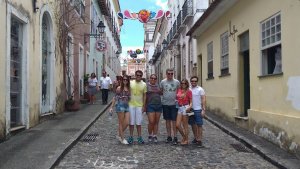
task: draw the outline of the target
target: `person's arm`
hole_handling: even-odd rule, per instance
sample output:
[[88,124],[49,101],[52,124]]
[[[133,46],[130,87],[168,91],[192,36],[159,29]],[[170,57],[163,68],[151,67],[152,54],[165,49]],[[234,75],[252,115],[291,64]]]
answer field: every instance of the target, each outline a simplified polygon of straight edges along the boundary
[[109,111],[112,112],[113,110],[113,108],[115,104],[115,97],[113,97],[111,106]]
[[201,113],[202,117],[205,117],[206,105],[206,96],[205,95],[201,95],[201,105],[202,109]]
[[145,85],[143,93],[143,112],[147,111],[146,110],[146,96],[147,90],[147,86]]
[[191,90],[188,90],[187,93],[188,98],[189,102],[189,105],[187,109],[187,112],[191,112],[190,111],[192,107],[192,94]]
[[111,78],[109,76],[110,89],[111,91],[113,87],[112,84]]

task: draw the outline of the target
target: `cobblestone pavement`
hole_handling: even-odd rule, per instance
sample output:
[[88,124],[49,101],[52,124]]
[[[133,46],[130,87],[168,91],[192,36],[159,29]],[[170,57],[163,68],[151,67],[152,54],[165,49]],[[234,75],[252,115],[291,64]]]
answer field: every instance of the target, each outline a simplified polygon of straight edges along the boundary
[[[108,113],[104,113],[87,132],[84,136],[96,134],[99,134],[94,141],[87,142],[83,140],[84,137],[69,151],[56,167],[58,169],[73,168],[71,169],[105,168],[109,169],[114,168],[154,169],[188,169],[192,168],[199,169],[269,169],[277,168],[261,157],[250,150],[244,147],[244,153],[233,148],[232,144],[236,144],[239,146],[243,146],[243,145],[207,121],[205,121],[204,128],[204,148],[200,148],[195,145],[182,146],[178,145],[175,146],[164,142],[166,137],[165,122],[161,116],[158,139],[159,141],[157,144],[153,143],[147,143],[147,118],[144,114],[144,122],[142,126],[143,137],[146,143],[142,145],[135,144],[133,145],[123,145],[116,139],[117,131],[117,116],[115,113],[112,119],[108,119]],[[192,133],[190,129],[190,141],[192,138]],[[128,136],[129,132],[127,128],[126,135]],[[181,140],[180,134],[178,132],[179,140]]]

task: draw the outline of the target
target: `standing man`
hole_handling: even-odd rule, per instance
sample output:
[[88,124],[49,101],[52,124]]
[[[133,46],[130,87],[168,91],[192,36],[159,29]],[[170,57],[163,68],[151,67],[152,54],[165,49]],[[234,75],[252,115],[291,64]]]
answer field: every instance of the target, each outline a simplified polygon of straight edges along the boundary
[[198,80],[198,76],[194,76],[190,78],[192,94],[192,106],[194,113],[194,115],[189,117],[189,124],[192,126],[192,130],[194,135],[194,140],[191,142],[200,146],[202,146],[202,133],[203,117],[205,116],[206,100],[205,92],[203,88],[197,85]]
[[106,71],[103,71],[102,73],[102,77],[100,77],[100,86],[102,93],[102,104],[107,104],[108,97],[108,93],[109,89],[113,88],[112,87],[112,82],[110,78],[110,76],[109,78],[106,74]]
[[[166,127],[168,136],[165,143],[169,143],[173,141],[174,146],[178,143],[177,135],[176,122],[178,108],[177,110],[176,105],[176,92],[180,85],[180,82],[176,79],[173,78],[174,73],[173,69],[167,69],[166,72],[166,77],[168,78],[163,79],[160,84],[160,87],[163,93],[162,99],[163,113],[163,117],[166,121]],[[172,141],[172,132],[174,137]]]
[[130,91],[131,97],[129,102],[130,122],[130,127],[129,125],[130,132],[130,136],[128,139],[128,144],[132,144],[134,140],[133,137],[134,125],[136,125],[138,136],[137,140],[139,144],[143,144],[145,142],[144,141],[141,135],[141,126],[143,118],[143,114],[142,114],[145,108],[147,87],[146,88],[146,83],[142,81],[143,72],[141,70],[137,70],[135,73],[136,80],[131,81],[130,84]]

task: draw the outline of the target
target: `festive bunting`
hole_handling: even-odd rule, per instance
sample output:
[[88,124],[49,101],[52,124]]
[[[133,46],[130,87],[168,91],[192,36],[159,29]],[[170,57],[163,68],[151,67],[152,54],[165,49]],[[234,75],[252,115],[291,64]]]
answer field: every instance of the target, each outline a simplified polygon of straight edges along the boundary
[[121,19],[130,19],[134,20],[137,19],[141,22],[143,23],[147,23],[150,19],[159,19],[163,17],[164,16],[169,19],[171,17],[170,13],[171,15],[170,11],[163,12],[165,11],[161,10],[156,11],[158,12],[150,11],[145,9],[143,9],[138,12],[139,13],[132,13],[128,10],[124,10],[124,12],[118,12],[118,17]]

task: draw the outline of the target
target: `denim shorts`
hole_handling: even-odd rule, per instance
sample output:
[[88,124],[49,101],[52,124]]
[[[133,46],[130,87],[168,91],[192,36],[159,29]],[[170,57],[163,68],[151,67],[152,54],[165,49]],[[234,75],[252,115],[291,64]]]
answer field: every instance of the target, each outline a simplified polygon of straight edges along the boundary
[[146,112],[148,113],[149,112],[160,112],[161,114],[162,110],[162,105],[160,104],[149,104],[148,103],[147,108]]
[[163,109],[163,117],[165,120],[169,120],[176,121],[178,110],[176,107],[176,105],[162,105]]
[[203,110],[194,110],[193,113],[194,111],[194,115],[190,116],[188,122],[190,125],[198,124],[196,125],[201,126],[203,125],[203,118],[201,114],[201,111]]
[[117,103],[115,106],[116,112],[129,112],[129,105],[127,104],[121,103]]

